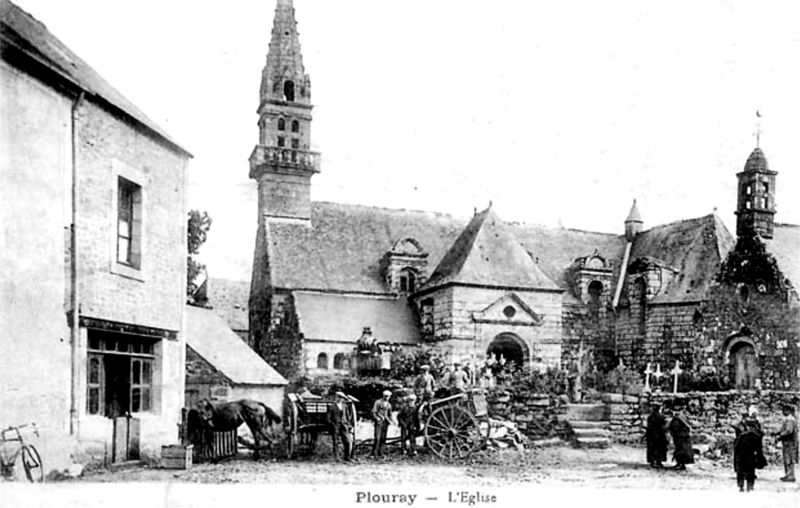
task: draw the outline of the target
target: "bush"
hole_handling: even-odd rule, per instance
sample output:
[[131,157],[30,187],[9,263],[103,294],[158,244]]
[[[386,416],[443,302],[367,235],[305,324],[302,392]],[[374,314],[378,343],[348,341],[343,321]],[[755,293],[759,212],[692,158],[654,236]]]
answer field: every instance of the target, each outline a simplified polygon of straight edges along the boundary
[[607,373],[600,371],[595,371],[584,375],[583,382],[584,389],[592,389],[598,392],[615,393],[637,395],[643,391],[643,383],[641,377],[638,373],[624,365],[619,365]]

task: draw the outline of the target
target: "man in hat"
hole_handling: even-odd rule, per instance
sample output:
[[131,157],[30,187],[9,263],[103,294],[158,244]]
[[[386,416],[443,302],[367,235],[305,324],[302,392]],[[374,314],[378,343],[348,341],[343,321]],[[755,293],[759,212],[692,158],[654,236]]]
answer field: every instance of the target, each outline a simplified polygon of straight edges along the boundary
[[676,464],[674,470],[685,471],[687,464],[693,464],[694,460],[691,433],[691,427],[688,419],[682,411],[677,411],[670,421],[668,429],[672,438],[674,446],[673,459]]
[[736,474],[737,484],[740,491],[744,492],[746,482],[746,491],[753,491],[756,477],[755,470],[765,467],[767,463],[763,453],[762,434],[760,428],[760,424],[755,420],[751,419],[747,419],[742,426],[743,430],[736,439],[734,443],[734,458],[733,463]]
[[794,407],[787,404],[782,407],[783,418],[780,429],[774,434],[782,445],[782,451],[785,474],[780,480],[786,482],[795,482],[795,465],[798,461],[798,429],[797,422],[794,416]]
[[327,414],[327,421],[330,427],[332,440],[333,456],[338,459],[337,442],[341,438],[343,450],[343,459],[346,463],[351,461],[352,451],[353,444],[351,440],[351,435],[354,425],[353,416],[348,407],[349,397],[341,391],[335,393],[335,399],[334,403],[330,405]]
[[661,412],[661,407],[660,403],[653,403],[650,415],[648,416],[645,437],[647,450],[646,454],[648,464],[654,468],[664,468],[663,463],[667,458],[668,440],[666,430],[667,425],[666,418]]
[[388,428],[390,422],[392,411],[392,407],[389,401],[392,394],[388,389],[382,392],[382,398],[378,399],[374,404],[372,410],[372,414],[374,426],[374,441],[372,455],[374,459],[383,455],[383,449],[385,445]]
[[419,414],[416,402],[417,398],[413,393],[404,397],[398,414],[398,418],[401,434],[401,447],[402,453],[406,454],[406,446],[408,442],[408,451],[409,455],[416,456],[416,438],[420,423]]
[[416,397],[420,403],[424,402],[428,402],[434,397],[434,379],[430,371],[430,366],[426,365],[422,365],[420,368],[420,373],[416,378],[414,382],[413,387]]

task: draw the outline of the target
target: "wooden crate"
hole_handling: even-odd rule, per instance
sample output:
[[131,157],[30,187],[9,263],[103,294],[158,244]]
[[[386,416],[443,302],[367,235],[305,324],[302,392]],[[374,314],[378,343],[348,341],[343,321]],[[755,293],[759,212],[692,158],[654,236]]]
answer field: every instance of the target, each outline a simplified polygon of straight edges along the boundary
[[181,445],[167,445],[162,446],[161,459],[162,468],[169,469],[188,469],[192,466],[193,449],[193,445],[189,445],[185,446]]

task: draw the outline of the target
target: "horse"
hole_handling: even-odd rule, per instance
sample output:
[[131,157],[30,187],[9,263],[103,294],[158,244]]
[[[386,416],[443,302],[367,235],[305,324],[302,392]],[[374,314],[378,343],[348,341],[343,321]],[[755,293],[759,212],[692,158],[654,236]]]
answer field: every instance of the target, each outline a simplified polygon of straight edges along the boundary
[[236,429],[245,423],[252,433],[255,445],[253,458],[257,461],[260,457],[261,439],[265,440],[270,450],[274,440],[272,425],[281,423],[281,418],[268,406],[258,401],[244,399],[236,401],[214,404],[205,398],[199,402],[197,408],[200,418],[207,430],[220,431],[228,431]]

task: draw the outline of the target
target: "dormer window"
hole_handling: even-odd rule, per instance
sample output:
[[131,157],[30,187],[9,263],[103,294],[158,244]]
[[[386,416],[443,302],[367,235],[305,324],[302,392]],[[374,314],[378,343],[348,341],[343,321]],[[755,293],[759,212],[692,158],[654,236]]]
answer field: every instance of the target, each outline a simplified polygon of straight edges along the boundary
[[409,268],[405,268],[400,271],[399,276],[399,291],[402,293],[412,293],[416,290],[417,282],[417,278],[415,272]]

